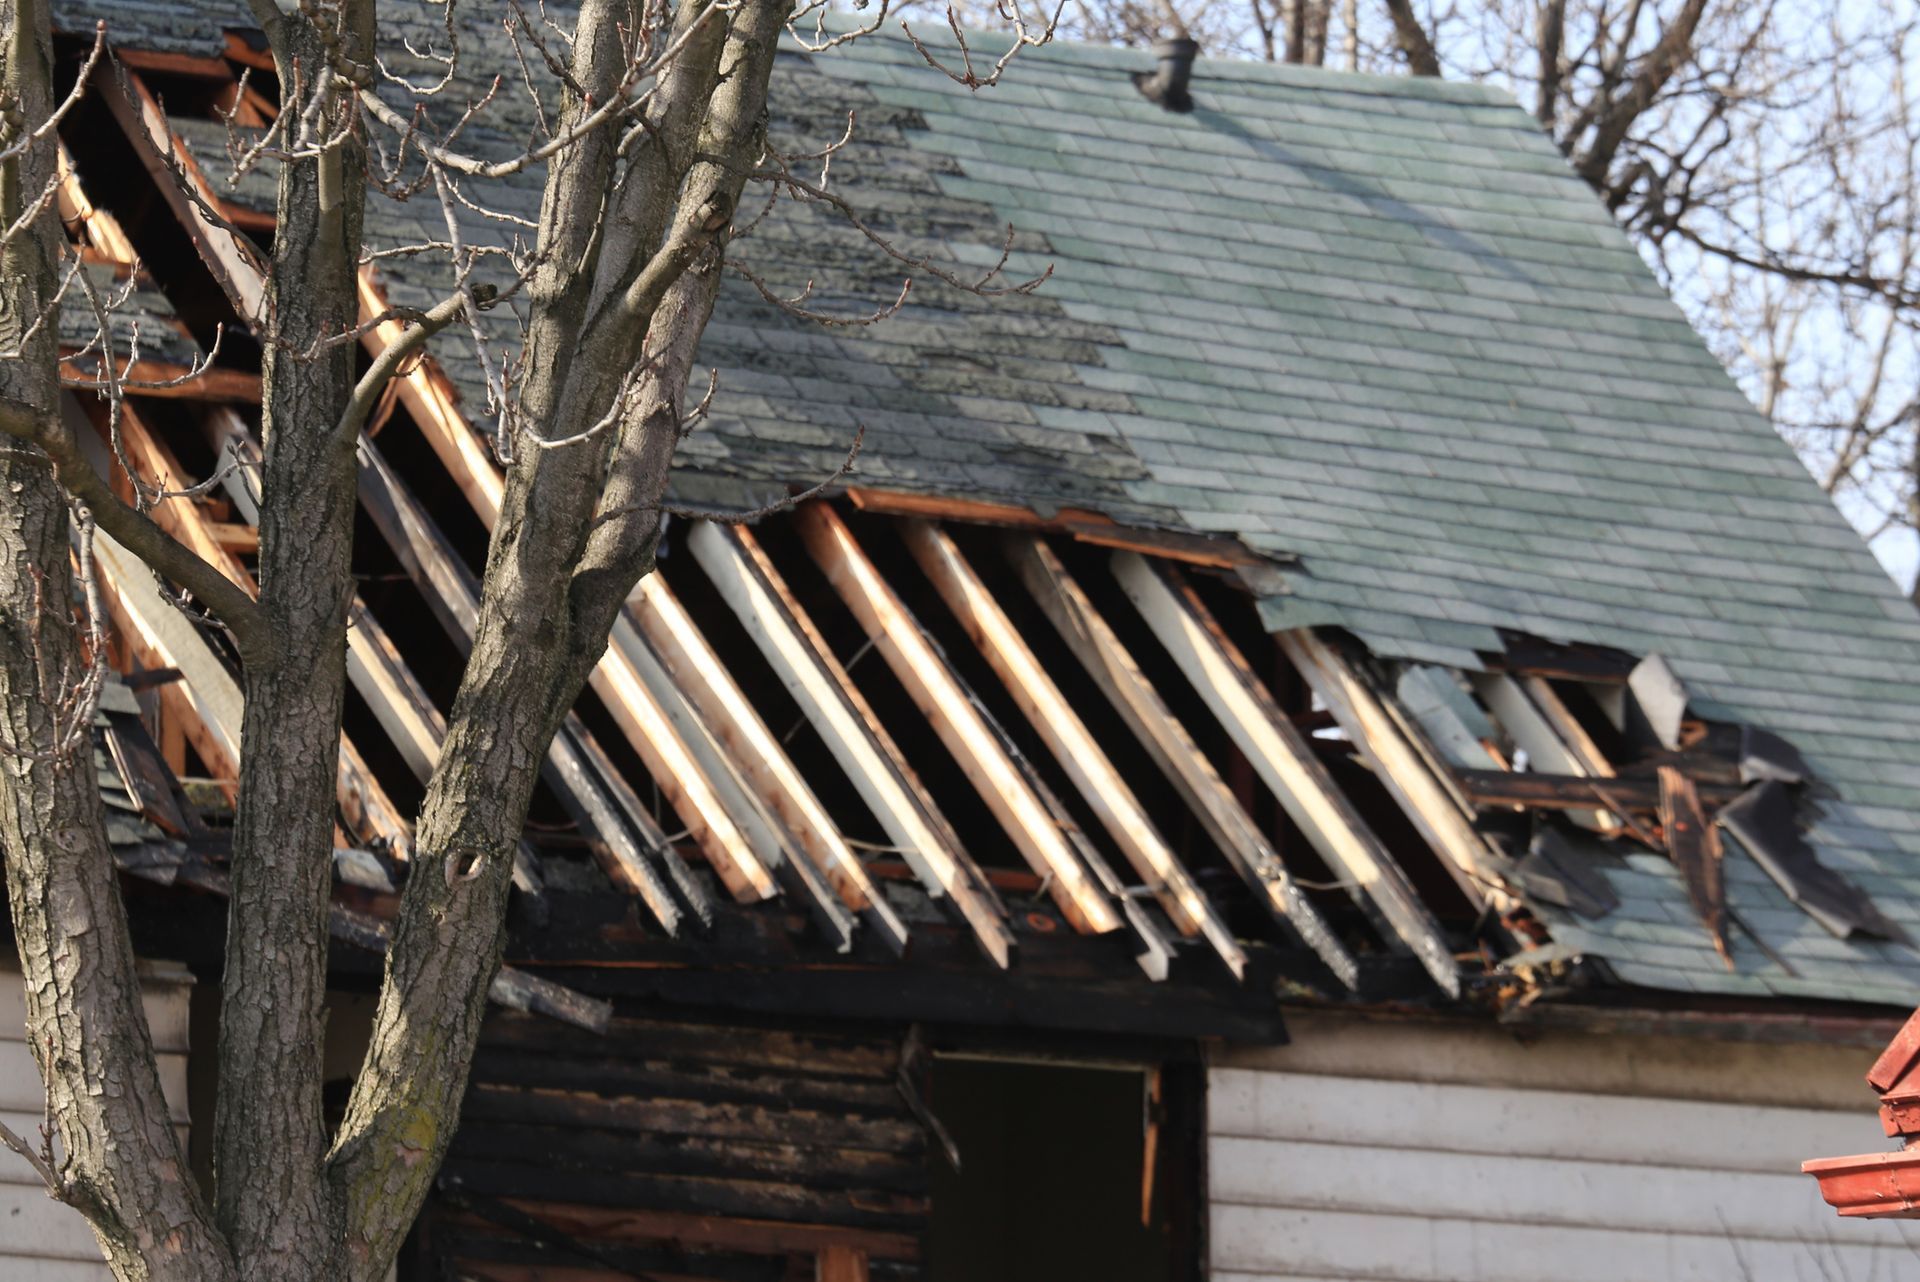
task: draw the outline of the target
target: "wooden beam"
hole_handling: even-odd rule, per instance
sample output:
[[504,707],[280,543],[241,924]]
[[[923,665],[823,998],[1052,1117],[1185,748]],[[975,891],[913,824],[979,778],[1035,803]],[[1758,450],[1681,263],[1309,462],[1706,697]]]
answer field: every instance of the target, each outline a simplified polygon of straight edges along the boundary
[[[749,900],[769,898],[779,892],[773,876],[756,855],[740,824],[753,822],[750,815],[730,816],[715,791],[716,784],[702,776],[688,744],[672,731],[665,710],[645,688],[633,655],[615,638],[590,677],[590,683],[734,897]],[[396,378],[400,400],[483,524],[491,531],[499,516],[505,487],[500,472],[458,410],[452,388],[431,361],[421,359]],[[385,310],[385,298],[370,268],[363,268],[359,277],[362,320],[370,320]],[[399,321],[387,321],[369,330],[362,343],[376,354],[404,331]],[[429,600],[440,599],[447,586],[437,582]],[[470,639],[473,626],[470,618],[461,627]],[[477,592],[469,587],[465,597],[477,602]]]
[[1027,536],[1009,536],[1008,544],[1016,570],[1044,613],[1160,770],[1198,818],[1204,830],[1274,917],[1286,921],[1349,989],[1358,985],[1358,965],[1291,877],[1279,855],[1146,676],[1131,653],[1045,541]]
[[[1608,777],[1612,769],[1595,770],[1577,746],[1564,737],[1558,724],[1535,700],[1530,685],[1547,686],[1537,678],[1527,679],[1527,684],[1499,673],[1473,673],[1468,676],[1478,696],[1514,745],[1527,754],[1529,768],[1547,774],[1587,777]],[[1609,809],[1569,810],[1569,819],[1592,830],[1609,830],[1617,826]]]
[[[118,377],[133,384],[123,389],[128,397],[134,399],[187,399],[204,402],[256,405],[261,401],[262,384],[260,375],[216,366],[205,368],[196,374],[187,366],[157,360],[141,359],[128,364],[123,360],[116,366]],[[96,372],[81,365],[72,367],[74,375],[82,377],[97,377]]]
[[[356,593],[350,602],[346,669],[349,679],[417,780],[424,784],[431,776],[446,734],[444,718],[409,670],[394,643]],[[210,426],[221,453],[231,451],[240,459],[257,463],[261,454],[245,424],[232,411],[217,411]],[[524,895],[537,896],[544,892],[539,858],[524,838],[515,847],[513,883]],[[244,518],[257,525],[259,505],[246,471],[236,471],[229,491]],[[411,849],[412,827],[394,813],[400,836],[388,835],[389,845],[404,859]],[[379,788],[350,742],[343,734],[343,755],[350,755],[371,788]],[[200,542],[220,545],[211,522],[201,518]],[[343,799],[355,789],[343,778],[341,789]],[[382,805],[390,812],[393,806],[380,794]],[[355,811],[343,801],[343,810],[350,816]],[[250,577],[244,586],[254,591]]]
[[1492,870],[1496,866],[1485,841],[1473,826],[1471,813],[1462,806],[1415,734],[1387,700],[1327,642],[1307,628],[1275,634],[1277,643],[1316,695],[1329,708],[1358,753],[1443,861],[1464,893],[1476,907],[1489,900],[1501,912],[1519,905]]
[[189,742],[230,799],[237,797],[242,701],[240,686],[191,621],[163,600],[145,563],[102,532],[96,532],[95,553],[114,623],[144,667],[177,668],[186,679],[162,687],[162,693],[170,713],[186,713],[184,729]]
[[264,283],[249,254],[236,243],[232,233],[212,222],[181,188],[168,159],[178,160],[189,182],[194,182],[200,196],[216,209],[221,203],[172,133],[162,108],[135,73],[121,73],[108,61],[103,61],[93,74],[93,88],[121,127],[147,170],[154,185],[186,231],[207,266],[235,303],[243,321],[252,327],[263,315]]
[[[715,914],[714,901],[653,815],[577,716],[569,716],[559,734],[574,750],[555,759],[561,772],[571,771],[577,761],[581,777],[571,785],[582,798],[595,798],[603,788],[612,810],[606,816],[591,810],[594,854],[614,885],[645,900],[671,936],[678,936],[681,910],[661,884],[662,872],[704,930],[712,927]],[[622,823],[632,828],[632,836],[649,858],[634,859]],[[604,835],[612,829],[614,838]]]
[[[395,377],[399,398],[485,527],[491,530],[499,515],[505,483],[478,435],[472,430],[457,407],[454,389],[431,359],[409,361],[405,372]],[[386,312],[388,304],[371,267],[363,267],[358,275],[362,323]],[[405,325],[390,319],[373,328],[362,341],[369,354],[376,355],[405,332]]]
[[1103,826],[1183,934],[1202,935],[1236,978],[1244,976],[1247,957],[1210,901],[1194,882],[1121,775],[949,535],[929,521],[907,521],[904,532],[908,548]]
[[914,516],[1035,529],[1049,528],[1050,521],[1030,509],[1016,506],[933,494],[877,490],[866,487],[849,487],[847,495],[857,509],[895,516]]
[[1057,903],[1079,931],[1099,934],[1120,928],[1123,920],[1064,832],[1053,811],[1040,797],[1041,784],[1002,742],[960,680],[934,650],[917,623],[866,556],[840,518],[824,503],[809,503],[798,508],[793,519],[814,558],[1021,853],[1049,882]]
[[[477,587],[472,576],[372,443],[363,439],[358,451],[360,501],[426,599],[453,643],[464,652],[470,647],[477,619]],[[601,794],[597,774],[581,756],[580,743],[591,736],[571,713],[548,750],[548,765],[561,798],[586,818],[601,839],[594,850],[607,863],[610,879],[637,892],[669,934],[677,931],[682,915],[665,881],[622,823],[616,804]],[[656,827],[638,808],[624,817],[641,828],[642,836]],[[656,745],[661,753],[673,750],[664,744]],[[671,801],[674,791],[663,786]]]
[[911,1261],[921,1258],[921,1239],[915,1234],[895,1231],[728,1217],[695,1213],[627,1208],[605,1208],[513,1197],[502,1201],[574,1236],[593,1241],[639,1245],[662,1241],[701,1247],[765,1254],[811,1254],[833,1245],[852,1247],[875,1259]]
[[882,894],[825,809],[663,579],[653,573],[642,579],[626,614],[654,646],[680,690],[685,693],[737,767],[843,901],[873,927],[896,953],[904,952],[908,942],[908,928]]
[[825,1246],[816,1256],[815,1282],[869,1282],[868,1258],[865,1252],[856,1248],[840,1244]]
[[233,79],[233,69],[220,57],[121,47],[116,44],[112,56],[129,67],[139,71],[228,82]]
[[1482,654],[1482,660],[1487,670],[1504,672],[1516,676],[1532,676],[1593,684],[1625,686],[1637,661],[1634,657],[1608,648],[1582,645],[1558,645],[1523,636],[1507,638],[1504,651],[1496,654]]
[[[383,790],[349,736],[343,733],[336,788],[341,810],[356,841],[382,840],[397,858],[406,859],[411,851],[412,827]],[[157,524],[249,594],[258,594],[254,578],[215,531],[215,525],[196,501],[172,498],[156,505],[150,514]],[[150,482],[174,489],[187,488],[199,479],[189,475],[134,405],[122,403],[120,433],[126,459]],[[240,706],[236,703],[229,713],[236,719],[218,735],[233,742],[233,777],[237,778]],[[117,458],[110,472],[122,486],[131,485],[119,471]],[[131,488],[125,488],[121,497],[131,499]]]
[[58,151],[60,189],[57,198],[62,222],[81,225],[84,242],[108,260],[129,268],[138,260],[138,253],[117,218],[92,203],[80,183],[69,151],[62,142]]
[[1459,970],[1440,928],[1385,847],[1334,782],[1305,737],[1280,708],[1190,586],[1135,553],[1116,553],[1112,566],[1123,589],[1278,800],[1331,867],[1342,873],[1357,901],[1372,907],[1447,994],[1459,995]]
[[1015,943],[996,895],[844,669],[834,657],[805,612],[748,531],[710,523],[697,524],[689,536],[689,548],[888,835],[931,896],[948,899],[967,922],[980,946],[1001,968],[1010,964]]
[[1735,969],[1727,934],[1728,913],[1723,872],[1724,853],[1717,827],[1707,816],[1696,784],[1674,766],[1662,765],[1657,768],[1661,827],[1670,856],[1681,874],[1691,904],[1729,972]]
[[841,953],[852,950],[855,920],[798,847],[798,842],[741,776],[709,724],[675,680],[656,652],[624,613],[615,617],[608,652],[618,653],[639,683],[640,692],[655,706],[686,749],[694,771],[745,840],[753,865],[771,874],[778,887],[792,894]]
[[1525,676],[1520,679],[1519,685],[1581,768],[1578,773],[1601,778],[1611,778],[1618,772],[1548,680],[1537,676]]
[[1176,531],[1124,526],[1099,513],[1069,508],[1044,516],[1027,508],[942,495],[877,490],[864,487],[850,487],[847,495],[858,509],[889,515],[992,525],[1069,534],[1080,541],[1099,546],[1137,551],[1212,568],[1227,569],[1266,564],[1265,560],[1234,539]]
[[[1598,799],[1613,808],[1623,808],[1648,815],[1659,812],[1660,796],[1657,780],[1640,777],[1620,777],[1598,780],[1582,776],[1494,771],[1461,770],[1454,773],[1472,803],[1482,807],[1517,807],[1531,809],[1568,810],[1583,809]],[[1702,801],[1715,806],[1737,798],[1743,789],[1737,785],[1695,784]]]

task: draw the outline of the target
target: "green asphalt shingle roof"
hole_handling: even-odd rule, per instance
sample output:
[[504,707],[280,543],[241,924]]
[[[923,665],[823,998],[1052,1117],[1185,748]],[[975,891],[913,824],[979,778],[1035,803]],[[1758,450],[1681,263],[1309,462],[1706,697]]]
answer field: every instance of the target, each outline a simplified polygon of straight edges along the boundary
[[[1240,536],[1252,548],[1289,557],[1287,592],[1260,602],[1269,627],[1341,624],[1382,655],[1472,668],[1504,629],[1667,656],[1706,713],[1765,726],[1789,738],[1836,793],[1812,831],[1818,853],[1920,934],[1920,619],[1786,446],[1732,384],[1621,233],[1526,113],[1497,91],[1469,85],[1201,60],[1190,115],[1164,113],[1137,94],[1129,74],[1152,68],[1145,54],[1061,43],[1022,52],[1000,85],[972,93],[930,70],[905,40],[891,34],[780,61],[772,127],[777,144],[799,152],[833,141],[857,112],[857,140],[834,159],[834,187],[901,249],[983,269],[996,259],[1008,223],[1020,230],[1010,276],[1054,270],[1038,293],[989,302],[921,279],[900,316],[875,327],[822,329],[783,315],[731,280],[701,353],[722,375],[712,419],[687,445],[677,484],[685,501],[749,502],[834,468],[856,423],[869,425],[862,484],[1032,505],[1092,507],[1124,520]],[[1669,861],[1646,853],[1606,871],[1622,906],[1594,922],[1543,909],[1559,943],[1604,958],[1627,983],[1687,991],[1911,1003],[1920,1000],[1920,956],[1899,944],[1832,938],[1737,851],[1727,862],[1730,906],[1794,971],[1789,974],[1736,930],[1733,974],[1714,955]],[[782,206],[733,251],[780,286],[816,281],[811,305],[859,313],[893,297],[904,270],[820,210]],[[375,240],[418,240],[438,211],[376,202]],[[440,281],[387,270],[395,303],[436,298]],[[455,342],[435,350],[476,405],[475,373]],[[493,202],[531,213],[539,179],[531,175]],[[467,51],[500,39],[468,17]],[[501,140],[527,135],[511,117],[498,123]]]

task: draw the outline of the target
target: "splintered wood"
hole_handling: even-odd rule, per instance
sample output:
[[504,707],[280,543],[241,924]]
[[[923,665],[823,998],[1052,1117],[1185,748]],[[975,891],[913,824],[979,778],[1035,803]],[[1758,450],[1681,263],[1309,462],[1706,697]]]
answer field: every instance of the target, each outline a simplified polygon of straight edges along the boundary
[[1658,768],[1660,794],[1659,815],[1670,856],[1681,873],[1690,901],[1728,970],[1734,969],[1727,933],[1727,913],[1723,872],[1723,851],[1717,828],[1707,819],[1696,784],[1676,767],[1663,765]]

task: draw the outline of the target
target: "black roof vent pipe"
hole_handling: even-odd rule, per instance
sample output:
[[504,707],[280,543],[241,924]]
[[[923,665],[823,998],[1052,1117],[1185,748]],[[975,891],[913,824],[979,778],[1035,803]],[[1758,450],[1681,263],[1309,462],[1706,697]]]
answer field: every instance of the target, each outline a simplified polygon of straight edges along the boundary
[[1158,61],[1158,69],[1152,73],[1133,73],[1134,82],[1144,96],[1168,110],[1181,113],[1190,112],[1194,105],[1189,88],[1193,63],[1200,47],[1196,40],[1182,36],[1156,42],[1151,49]]

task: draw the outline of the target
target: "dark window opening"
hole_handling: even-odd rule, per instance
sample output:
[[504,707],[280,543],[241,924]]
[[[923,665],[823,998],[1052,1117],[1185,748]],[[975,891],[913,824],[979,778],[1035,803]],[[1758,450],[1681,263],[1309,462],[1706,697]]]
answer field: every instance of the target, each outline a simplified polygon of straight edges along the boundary
[[1200,1205],[1199,1068],[1172,1064],[1155,1072],[943,1058],[934,1061],[930,1103],[960,1152],[962,1170],[956,1173],[943,1156],[931,1155],[931,1219],[927,1282],[1059,1282],[1063,1279],[1099,1279],[1103,1282],[1184,1282],[1198,1276],[1197,1210]]

